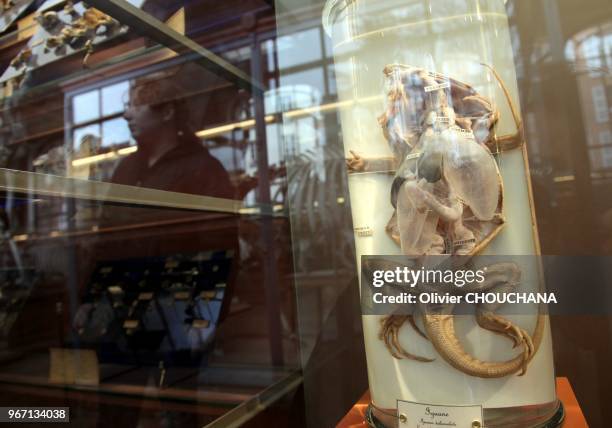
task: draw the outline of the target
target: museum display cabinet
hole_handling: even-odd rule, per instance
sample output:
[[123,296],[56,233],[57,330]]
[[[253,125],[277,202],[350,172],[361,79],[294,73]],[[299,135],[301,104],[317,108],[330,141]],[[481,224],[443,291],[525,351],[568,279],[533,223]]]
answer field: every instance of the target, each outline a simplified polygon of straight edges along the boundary
[[334,427],[361,397],[368,397],[363,424],[389,427],[416,426],[421,405],[463,409],[456,426],[511,427],[557,426],[563,417],[554,376],[567,376],[591,426],[603,426],[612,416],[604,404],[610,400],[610,295],[603,279],[589,280],[589,303],[571,313],[547,313],[536,306],[521,314],[499,307],[450,314],[428,306],[418,314],[371,313],[362,302],[372,264],[410,256],[467,256],[472,264],[491,256],[496,285],[534,291],[542,283],[568,300],[582,301],[581,291],[567,282],[587,283],[566,256],[590,256],[593,278],[609,278],[610,205],[611,131],[612,11],[607,1],[588,0],[582,8],[568,1],[496,0],[258,0],[218,2],[206,0],[16,0],[0,2],[0,260],[0,404],[17,407],[68,407],[73,426]]
[[[19,1],[2,12],[7,26],[0,43],[2,65],[2,241],[2,340],[0,377],[2,402],[17,406],[70,406],[71,422],[78,426],[225,426],[259,418],[268,422],[287,418],[301,381],[291,253],[282,158],[277,152],[266,153],[262,125],[277,116],[260,116],[274,94],[266,90],[275,70],[265,69],[265,43],[274,31],[273,9],[264,2],[224,4],[224,8],[209,2],[119,2]],[[252,15],[256,28],[240,17]],[[265,413],[274,404],[280,408]]]

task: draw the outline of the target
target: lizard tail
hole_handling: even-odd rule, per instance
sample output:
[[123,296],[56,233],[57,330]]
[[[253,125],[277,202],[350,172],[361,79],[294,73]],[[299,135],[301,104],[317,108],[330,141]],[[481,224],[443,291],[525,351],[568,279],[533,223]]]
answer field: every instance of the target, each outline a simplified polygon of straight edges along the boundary
[[495,137],[492,143],[495,143],[494,147],[489,147],[495,150],[502,151],[500,152],[511,150],[520,146],[524,140],[524,126],[520,117],[520,113],[511,96],[508,89],[503,80],[496,70],[491,65],[481,62],[480,65],[490,70],[500,86],[503,92],[511,112],[517,130],[515,134],[500,136],[502,137]]
[[526,370],[527,365],[536,353],[542,341],[545,324],[545,316],[541,314],[538,315],[534,332],[532,336],[533,348],[527,357],[522,353],[507,361],[498,362],[482,361],[474,357],[467,352],[457,338],[455,332],[453,315],[424,315],[427,336],[441,357],[456,369],[471,376],[483,378],[499,378],[520,372],[521,376]]
[[508,103],[514,121],[517,128],[518,132],[522,134],[522,123],[518,109],[514,103],[508,89],[503,81],[503,80],[496,70],[490,65],[485,63],[479,63],[484,67],[490,70],[500,86]]

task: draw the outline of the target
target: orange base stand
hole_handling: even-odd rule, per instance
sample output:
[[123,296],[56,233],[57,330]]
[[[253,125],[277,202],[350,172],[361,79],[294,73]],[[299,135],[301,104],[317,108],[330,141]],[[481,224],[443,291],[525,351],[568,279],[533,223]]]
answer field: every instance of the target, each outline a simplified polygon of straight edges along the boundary
[[[556,378],[557,393],[564,406],[565,413],[565,417],[562,428],[589,428],[573,391],[567,378],[563,377]],[[368,428],[365,418],[365,413],[370,401],[369,391],[368,390],[337,425],[337,428]]]

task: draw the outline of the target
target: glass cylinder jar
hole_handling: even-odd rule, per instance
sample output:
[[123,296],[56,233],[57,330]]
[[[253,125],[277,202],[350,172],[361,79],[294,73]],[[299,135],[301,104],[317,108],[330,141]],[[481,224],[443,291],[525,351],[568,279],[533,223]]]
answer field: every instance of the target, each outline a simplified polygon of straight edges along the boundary
[[[518,110],[518,91],[508,21],[503,0],[327,0],[322,23],[333,42],[335,68],[345,152],[354,167],[349,176],[349,184],[358,266],[362,255],[418,255],[432,247],[420,247],[412,237],[394,239],[396,224],[397,188],[401,168],[416,168],[420,154],[418,146],[426,129],[435,130],[438,122],[469,135],[475,152],[488,154],[495,162],[503,188],[503,211],[504,225],[477,243],[479,254],[538,256],[539,250],[520,114]],[[547,318],[534,315],[508,315],[512,322],[530,333],[539,328],[538,347],[524,374],[513,373],[503,376],[476,376],[457,369],[442,358],[437,358],[435,349],[413,328],[399,328],[398,342],[410,347],[410,353],[434,359],[431,363],[393,357],[379,336],[382,316],[364,315],[363,320],[371,398],[370,423],[388,426],[411,426],[411,415],[398,414],[398,400],[444,406],[483,406],[483,426],[507,427],[534,427],[557,422],[563,412],[556,397],[550,331]],[[480,328],[471,316],[457,315],[454,320],[457,339],[478,361],[503,361],[514,352],[505,338]],[[537,257],[529,258],[523,271],[537,276]],[[440,253],[453,253],[442,241]],[[425,235],[427,224],[418,229]]]

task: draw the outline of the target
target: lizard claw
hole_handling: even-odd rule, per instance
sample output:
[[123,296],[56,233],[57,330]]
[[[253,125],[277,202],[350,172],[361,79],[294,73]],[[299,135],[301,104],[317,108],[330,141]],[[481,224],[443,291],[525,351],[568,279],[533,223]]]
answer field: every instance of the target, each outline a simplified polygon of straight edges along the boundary
[[405,359],[403,358],[424,362],[431,362],[435,360],[412,354],[406,351],[400,343],[399,338],[399,330],[406,321],[414,322],[411,316],[405,316],[391,315],[381,320],[381,328],[379,332],[379,339],[383,341],[388,350],[393,357],[397,359]]

